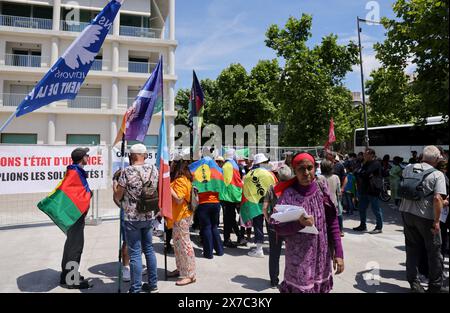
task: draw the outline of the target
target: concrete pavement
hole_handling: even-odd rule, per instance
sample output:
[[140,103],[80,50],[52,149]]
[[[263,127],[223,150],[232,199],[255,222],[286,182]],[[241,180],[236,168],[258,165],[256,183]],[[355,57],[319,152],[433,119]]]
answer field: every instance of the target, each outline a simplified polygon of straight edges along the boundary
[[[119,224],[117,220],[103,221],[99,226],[85,226],[85,245],[81,265],[81,274],[92,280],[94,287],[88,290],[67,290],[58,286],[60,265],[65,236],[56,226],[52,225],[5,229],[0,230],[0,250],[2,251],[0,259],[0,292],[84,292],[88,293],[105,292],[117,292],[117,276],[118,236]],[[343,239],[345,258],[345,272],[335,277],[334,293],[385,292],[407,292],[409,286],[405,279],[405,261],[404,240],[399,212],[392,205],[384,204],[385,225],[382,234],[356,233],[350,229],[359,224],[357,211],[353,216],[344,216],[345,237]],[[269,288],[268,273],[268,243],[264,248],[266,256],[262,258],[252,258],[247,255],[249,248],[225,249],[225,255],[209,260],[201,257],[201,248],[195,245],[197,272],[197,282],[183,287],[175,286],[175,280],[164,281],[164,267],[163,244],[159,238],[155,237],[154,242],[158,265],[159,287],[161,293],[220,292],[259,292],[270,293],[279,291]],[[175,258],[172,253],[168,258],[168,269],[172,271],[175,267]],[[369,212],[369,231],[374,227],[373,215]],[[280,281],[283,276],[284,260],[282,255],[280,265]],[[124,283],[121,292],[127,292],[129,284]],[[448,273],[448,259],[446,259],[446,270]],[[192,235],[195,243],[196,235]]]

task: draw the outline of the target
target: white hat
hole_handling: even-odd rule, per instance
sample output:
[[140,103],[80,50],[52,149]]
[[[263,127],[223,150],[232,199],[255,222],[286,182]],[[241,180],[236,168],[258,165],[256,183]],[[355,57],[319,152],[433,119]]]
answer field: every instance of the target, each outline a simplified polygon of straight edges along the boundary
[[257,153],[259,154],[255,154],[253,158],[253,164],[258,164],[263,163],[269,160],[264,154],[265,153]]
[[229,148],[231,149],[226,150],[226,152],[224,154],[224,158],[227,159],[232,159],[236,158],[236,153],[235,149]]
[[141,144],[133,144],[135,145],[131,146],[130,151],[131,154],[142,154],[147,153],[147,150],[145,145]]
[[335,159],[336,161],[340,161],[339,155],[337,154],[336,153]]
[[222,162],[226,160],[221,156],[217,156],[216,158],[215,156],[215,161],[222,161]]

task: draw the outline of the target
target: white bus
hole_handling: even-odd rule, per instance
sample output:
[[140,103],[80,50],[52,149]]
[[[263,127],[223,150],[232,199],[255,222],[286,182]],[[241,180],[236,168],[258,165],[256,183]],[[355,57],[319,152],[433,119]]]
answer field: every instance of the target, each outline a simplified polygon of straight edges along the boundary
[[[390,155],[391,160],[395,156],[402,157],[406,163],[411,156],[411,151],[417,151],[419,156],[425,146],[430,145],[440,146],[445,150],[449,150],[449,135],[448,116],[444,119],[440,116],[427,118],[426,124],[422,126],[418,126],[411,124],[383,126],[381,127],[372,127],[368,128],[369,142],[369,146],[376,151],[377,157],[381,158],[386,154]],[[354,136],[354,152],[358,153],[365,150],[364,134],[365,136],[364,128],[355,129]]]

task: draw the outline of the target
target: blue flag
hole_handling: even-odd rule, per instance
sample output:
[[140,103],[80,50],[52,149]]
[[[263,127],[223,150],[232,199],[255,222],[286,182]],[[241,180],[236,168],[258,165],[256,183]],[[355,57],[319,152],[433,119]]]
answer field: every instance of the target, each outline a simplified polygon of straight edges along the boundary
[[120,0],[111,0],[105,7],[84,30],[79,36],[56,62],[48,72],[19,105],[16,112],[17,117],[31,112],[41,107],[58,100],[75,98],[93,63],[95,57],[98,53],[106,37],[121,6]]
[[163,109],[163,61],[162,55],[156,67],[147,81],[138,94],[133,103],[132,107],[130,107],[125,115],[125,140],[135,140],[143,142],[147,133],[153,113],[157,113]]

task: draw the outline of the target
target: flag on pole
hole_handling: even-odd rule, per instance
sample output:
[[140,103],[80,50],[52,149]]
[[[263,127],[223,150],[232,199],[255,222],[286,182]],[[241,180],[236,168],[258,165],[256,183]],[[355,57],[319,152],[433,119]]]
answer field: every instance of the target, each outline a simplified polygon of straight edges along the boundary
[[162,216],[172,220],[172,197],[170,188],[170,176],[169,157],[169,153],[167,143],[167,135],[166,131],[165,122],[164,110],[162,110],[161,122],[160,131],[159,129],[158,148],[157,155],[160,161],[156,163],[159,170],[158,187],[159,201],[159,205],[160,211]]
[[204,94],[195,72],[193,70],[193,81],[191,91],[189,106],[189,125],[192,129],[193,153],[194,160],[200,157],[200,149],[201,127],[203,122],[204,100]]
[[125,140],[135,140],[143,142],[147,133],[153,113],[157,113],[162,110],[163,106],[163,61],[162,55],[156,67],[136,97],[131,107],[125,113],[119,130],[113,145],[114,146],[123,139],[122,137],[125,133]]
[[332,143],[336,141],[335,133],[334,128],[334,121],[332,117],[330,121],[329,132],[328,139],[324,146],[325,150],[329,149],[328,148]]
[[113,22],[121,6],[121,1],[115,0],[111,0],[83,31],[51,68],[41,80],[18,106],[15,116],[18,117],[33,111],[52,102],[64,99],[74,99],[77,95],[92,65],[96,55],[97,55],[104,41],[106,36],[113,25]]

